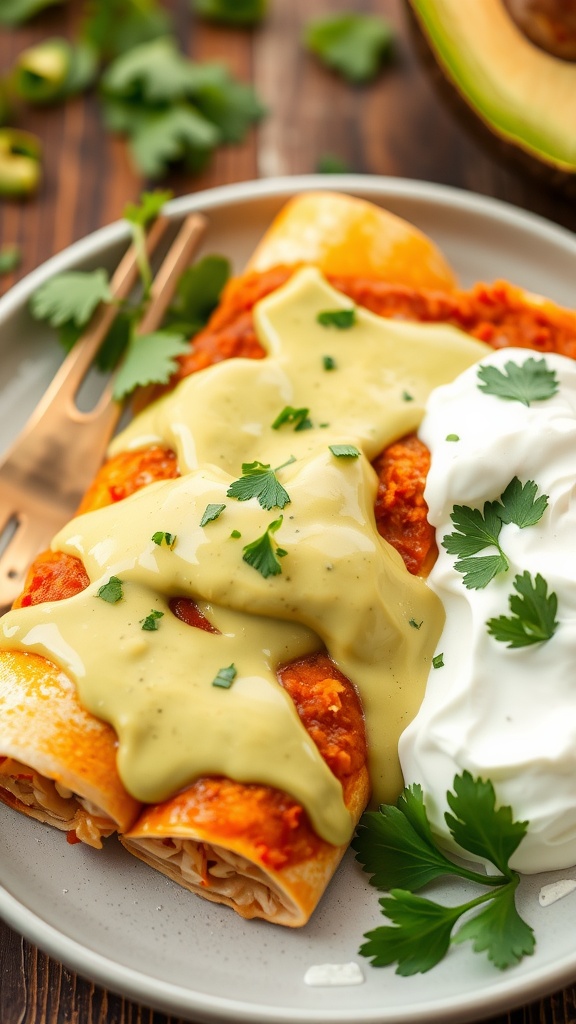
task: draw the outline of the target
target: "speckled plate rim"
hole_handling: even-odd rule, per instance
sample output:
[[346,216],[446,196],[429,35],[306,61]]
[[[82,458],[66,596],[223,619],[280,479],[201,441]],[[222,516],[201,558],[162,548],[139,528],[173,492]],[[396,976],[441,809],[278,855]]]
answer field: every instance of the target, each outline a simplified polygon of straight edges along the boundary
[[[566,955],[551,964],[538,965],[536,957],[528,978],[496,973],[488,990],[464,1001],[461,995],[430,1000],[425,1007],[407,1004],[388,1013],[386,1008],[345,1010],[292,1009],[211,996],[153,978],[101,955],[67,936],[27,908],[0,886],[0,914],[7,923],[54,957],[98,983],[139,1002],[146,1002],[163,1011],[205,1021],[259,1022],[269,1024],[419,1024],[473,1021],[537,998],[576,979],[576,950],[569,941]],[[355,193],[379,202],[405,200],[452,214],[476,214],[496,225],[512,228],[543,245],[549,246],[562,258],[576,262],[576,239],[570,232],[503,202],[445,186],[418,181],[353,175],[309,176],[242,182],[174,199],[168,206],[168,213],[176,219],[191,211],[215,209],[257,199],[286,197],[308,189],[329,189]],[[26,304],[33,291],[52,275],[92,259],[128,237],[127,225],[119,221],[95,232],[46,261],[0,299],[0,324]]]

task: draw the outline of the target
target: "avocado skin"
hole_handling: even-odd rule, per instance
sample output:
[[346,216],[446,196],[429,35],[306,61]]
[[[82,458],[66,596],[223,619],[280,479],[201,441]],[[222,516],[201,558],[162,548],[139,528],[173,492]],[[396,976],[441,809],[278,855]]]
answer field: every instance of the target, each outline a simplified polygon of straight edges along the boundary
[[530,170],[540,167],[545,173],[541,176],[559,185],[573,184],[576,178],[576,66],[545,53],[526,39],[511,18],[502,0],[407,0],[418,26],[444,77],[494,137],[511,147]]

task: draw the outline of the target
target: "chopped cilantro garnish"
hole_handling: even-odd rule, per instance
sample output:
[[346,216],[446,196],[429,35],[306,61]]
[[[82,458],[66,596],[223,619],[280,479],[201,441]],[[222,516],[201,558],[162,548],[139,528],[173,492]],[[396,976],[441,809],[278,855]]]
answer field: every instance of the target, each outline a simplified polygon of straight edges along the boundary
[[123,595],[122,589],[123,585],[122,581],[116,576],[111,576],[106,584],[100,587],[97,593],[97,596],[108,603],[114,604],[118,602],[122,599]]
[[276,474],[277,470],[273,470],[269,464],[264,464],[257,461],[251,463],[242,464],[242,477],[232,483],[227,490],[227,495],[241,501],[245,501],[256,497],[262,508],[269,510],[275,507],[284,508],[291,500],[287,492],[277,479]]
[[444,667],[443,653],[440,653],[432,658],[432,668],[436,669]]
[[300,431],[312,428],[312,423],[308,416],[309,408],[295,408],[291,406],[286,406],[271,425],[273,429],[278,430],[282,426],[286,424],[292,424],[295,431]]
[[326,174],[341,174],[350,172],[350,166],[346,161],[337,155],[329,153],[325,153],[318,158],[315,169],[317,173]]
[[536,360],[530,356],[523,364],[517,364],[511,360],[506,363],[503,372],[496,367],[488,365],[482,366],[478,369],[478,378],[482,383],[478,385],[479,390],[505,400],[518,401],[527,406],[534,401],[542,401],[552,397],[557,393],[559,386],[555,371],[549,369],[545,359]]
[[405,389],[402,393],[402,397],[403,401],[409,402],[414,401],[414,397],[407,391]]
[[241,536],[241,532],[236,529],[231,532],[230,537],[234,539],[239,539]]
[[190,170],[200,170],[218,144],[241,141],[252,123],[261,117],[264,111],[250,86],[234,79],[223,63],[199,63],[188,59],[179,49],[173,37],[165,35],[132,47],[109,64],[102,79],[106,119],[109,129],[129,136],[132,159],[144,176],[151,178],[159,178],[176,162],[185,162]]
[[163,617],[164,613],[153,609],[144,619],[140,620],[140,623],[142,630],[149,631],[154,631],[158,630],[159,626],[158,620]]
[[[450,811],[444,817],[453,839],[476,860],[482,858],[495,866],[499,874],[487,874],[473,871],[449,859],[437,845],[427,816],[421,786],[413,785],[404,790],[395,806],[383,805],[379,811],[364,813],[352,845],[363,868],[371,877],[371,884],[388,894],[379,900],[382,912],[393,923],[369,931],[359,953],[370,958],[375,967],[398,963],[397,973],[406,976],[429,970],[443,958],[452,942],[471,940],[475,951],[485,952],[497,968],[505,969],[533,952],[535,944],[533,930],[519,917],[514,898],[520,877],[509,867],[509,861],[527,832],[528,822],[514,822],[511,807],[497,807],[492,782],[473,778],[468,771],[454,778],[453,791],[446,794]],[[444,876],[453,876],[487,887],[489,891],[458,906],[448,906],[414,895],[420,888]],[[478,909],[453,936],[453,930],[460,917]]]
[[9,245],[5,245],[0,250],[0,274],[7,274],[18,268],[21,262],[22,256],[22,252],[17,246]]
[[337,457],[348,457],[355,458],[359,457],[361,453],[356,446],[347,444],[335,444],[328,446],[333,455]]
[[101,268],[93,271],[70,271],[59,274],[49,279],[34,292],[30,301],[30,306],[33,316],[38,319],[46,319],[54,327],[59,327],[68,322],[72,322],[78,328],[86,325],[100,302],[110,303],[112,299],[107,272]]
[[384,18],[361,13],[342,13],[316,19],[308,24],[305,33],[305,42],[308,48],[330,68],[338,72],[353,83],[362,83],[373,79],[384,64],[390,60],[392,53],[393,35],[390,25]]
[[150,334],[140,335],[134,334],[130,340],[123,360],[114,380],[114,398],[118,401],[123,399],[138,387],[154,383],[167,383],[177,368],[177,357],[188,351],[189,346],[184,336],[166,331],[158,331]]
[[236,26],[250,26],[256,24],[264,18],[266,13],[268,0],[193,0],[194,8],[200,16],[225,24]]
[[[453,568],[464,574],[463,583],[468,589],[482,589],[499,573],[508,570],[508,560],[498,541],[502,525],[512,523],[521,528],[537,524],[549,503],[546,494],[536,497],[537,485],[532,480],[523,485],[515,476],[497,501],[486,501],[483,511],[465,506],[455,506],[451,515],[456,531],[443,537],[442,545],[448,553],[458,556]],[[495,554],[477,557],[478,552],[492,546],[497,549]]]
[[409,625],[414,628],[418,630],[420,629],[423,623],[423,619],[419,622],[418,622],[413,618],[412,617],[409,621]]
[[176,535],[169,532],[157,531],[152,536],[152,541],[159,546],[166,546],[172,550],[174,548],[176,541]]
[[334,327],[341,330],[352,328],[356,321],[356,312],[354,307],[347,309],[340,309],[328,311],[323,311],[317,314],[317,322],[326,327]]
[[175,297],[164,320],[164,328],[183,333],[190,337],[198,332],[206,323],[219,301],[222,290],[230,275],[230,262],[220,255],[207,255],[185,270],[177,285]]
[[493,618],[487,621],[488,631],[496,640],[507,644],[508,648],[519,648],[550,640],[558,626],[556,616],[558,603],[556,593],[547,593],[547,583],[541,575],[537,573],[534,582],[529,572],[516,576],[513,585],[518,594],[509,596],[509,604],[512,615]]
[[237,675],[237,669],[233,663],[228,666],[220,669],[212,681],[212,685],[217,687],[229,689]]
[[329,371],[336,369],[337,365],[336,361],[333,357],[329,355],[325,355],[323,358],[323,366],[324,370]]
[[282,569],[277,557],[281,551],[283,556],[287,553],[278,547],[275,551],[270,537],[282,526],[283,517],[281,516],[270,524],[263,535],[243,548],[243,560],[259,572],[265,578],[272,575],[277,575],[281,573]]
[[445,440],[449,442],[458,442],[460,439],[459,435],[458,435],[454,433],[447,434]]
[[226,507],[225,503],[209,503],[204,512],[200,521],[200,526],[203,527],[208,523],[217,519]]

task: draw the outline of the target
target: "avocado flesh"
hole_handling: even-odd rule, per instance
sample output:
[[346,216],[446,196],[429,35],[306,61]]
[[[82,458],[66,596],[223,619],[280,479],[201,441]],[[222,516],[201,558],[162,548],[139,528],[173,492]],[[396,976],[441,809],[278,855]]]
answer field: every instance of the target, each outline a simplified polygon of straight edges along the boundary
[[464,98],[491,130],[541,160],[569,173],[576,173],[576,65],[556,58],[540,50],[526,39],[510,17],[501,0],[409,0],[441,67]]

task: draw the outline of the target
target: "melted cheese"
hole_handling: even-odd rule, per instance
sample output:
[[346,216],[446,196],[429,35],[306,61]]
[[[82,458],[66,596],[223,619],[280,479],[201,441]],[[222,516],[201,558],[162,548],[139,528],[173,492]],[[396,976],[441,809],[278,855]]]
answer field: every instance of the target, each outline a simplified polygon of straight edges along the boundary
[[[182,477],[153,484],[122,502],[78,517],[56,536],[52,547],[81,557],[92,583],[74,598],[11,611],[2,620],[0,647],[36,652],[58,663],[75,681],[83,705],[115,728],[119,742],[118,765],[125,787],[139,799],[154,802],[172,794],[200,775],[212,774],[265,783],[289,792],[305,807],[317,833],[335,845],[348,841],[353,827],[340,784],[330,772],[275,675],[279,664],[326,647],[335,663],[358,687],[366,717],[374,802],[394,800],[402,785],[397,753],[398,736],[417,711],[444,618],[441,602],[422,581],[409,575],[399,555],[377,533],[373,510],[377,481],[369,461],[388,443],[418,426],[429,392],[479,359],[487,348],[453,328],[386,321],[359,308],[351,329],[326,328],[316,320],[319,312],[350,307],[350,300],[332,289],[315,269],[307,268],[255,308],[256,329],[269,356],[262,360],[233,359],[197,373],[141,415],[114,441],[112,452],[158,442],[176,449]],[[284,509],[263,509],[255,498],[240,503],[226,493],[245,463],[257,460],[275,467],[294,459],[277,472],[291,499]],[[244,545],[261,536],[280,515],[283,520],[271,543],[284,549],[280,573],[266,578],[242,558]],[[170,596],[191,596],[221,633],[211,634],[184,625],[168,610]],[[298,431],[289,423],[274,430],[272,424],[287,405],[308,409],[312,428]],[[111,605],[97,596],[112,574],[123,579],[123,600]],[[211,685],[220,668],[233,664],[238,672],[230,690]],[[328,446],[343,443],[358,447],[359,457],[336,457]],[[207,504],[226,505],[219,518],[200,526]],[[158,530],[177,535],[173,550],[151,541]],[[155,631],[144,631],[141,624],[152,609],[163,613]],[[335,369],[325,370],[324,356],[333,358]]]

